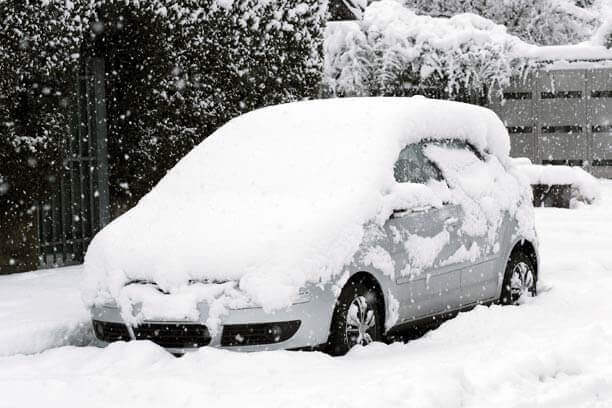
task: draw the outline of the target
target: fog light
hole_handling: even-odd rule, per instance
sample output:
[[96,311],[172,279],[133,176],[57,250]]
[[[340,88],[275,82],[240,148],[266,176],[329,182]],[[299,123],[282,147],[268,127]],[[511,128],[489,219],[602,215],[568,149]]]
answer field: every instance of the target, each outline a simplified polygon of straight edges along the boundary
[[274,325],[268,331],[270,335],[274,342],[279,342],[282,336],[282,329],[280,326],[276,325]]

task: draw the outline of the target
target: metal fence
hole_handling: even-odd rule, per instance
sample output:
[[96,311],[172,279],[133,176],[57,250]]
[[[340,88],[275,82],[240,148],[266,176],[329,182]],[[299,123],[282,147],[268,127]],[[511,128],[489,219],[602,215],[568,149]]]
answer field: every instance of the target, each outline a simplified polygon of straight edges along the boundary
[[109,222],[109,204],[106,109],[104,85],[104,60],[97,58],[84,59],[75,84],[75,90],[71,108],[73,116],[71,133],[66,141],[66,155],[62,174],[56,175],[58,188],[47,201],[38,204],[38,213],[39,255],[41,266],[63,265],[82,262],[88,245],[96,232]]
[[553,164],[564,164],[582,166],[596,176],[612,178],[612,68],[599,67],[579,69],[544,69],[534,72],[526,77],[515,79],[511,85],[503,89],[502,95],[494,95],[489,107],[499,115],[509,130],[511,141],[511,155],[515,157],[529,157],[534,163]]

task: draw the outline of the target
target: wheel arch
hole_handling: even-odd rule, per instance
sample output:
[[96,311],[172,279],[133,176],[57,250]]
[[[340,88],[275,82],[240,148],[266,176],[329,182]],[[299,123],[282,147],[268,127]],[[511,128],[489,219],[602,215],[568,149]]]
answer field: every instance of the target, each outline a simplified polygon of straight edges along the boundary
[[532,262],[534,267],[537,281],[539,274],[539,259],[537,250],[535,245],[531,241],[524,239],[519,239],[513,246],[511,251],[506,260],[506,265],[514,253],[521,252],[528,256]]
[[[352,282],[359,280],[365,280],[378,294],[380,299],[379,310],[381,314],[382,318],[383,325],[385,324],[387,312],[386,307],[387,303],[387,299],[385,293],[383,285],[377,278],[374,273],[364,270],[360,270],[352,274],[342,286],[342,291],[348,285]],[[338,301],[339,295],[336,298],[336,302]],[[332,321],[330,321],[330,330],[331,328]]]

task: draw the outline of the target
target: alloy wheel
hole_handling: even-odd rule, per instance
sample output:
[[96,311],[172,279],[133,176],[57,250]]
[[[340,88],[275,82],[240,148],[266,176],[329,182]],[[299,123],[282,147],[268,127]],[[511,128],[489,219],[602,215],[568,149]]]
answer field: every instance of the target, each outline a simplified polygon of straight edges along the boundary
[[534,273],[531,267],[525,262],[519,262],[513,267],[510,283],[510,292],[512,297],[512,301],[516,302],[519,298],[525,294],[535,295],[535,282]]
[[365,296],[357,296],[351,303],[348,309],[346,319],[346,336],[347,344],[352,347],[358,344],[365,346],[373,342],[377,328],[376,314],[374,310],[375,305],[369,304]]

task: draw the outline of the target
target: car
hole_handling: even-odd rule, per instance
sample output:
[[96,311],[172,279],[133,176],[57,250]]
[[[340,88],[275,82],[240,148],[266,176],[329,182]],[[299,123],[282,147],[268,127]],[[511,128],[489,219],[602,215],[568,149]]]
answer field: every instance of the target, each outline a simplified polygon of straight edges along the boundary
[[354,347],[391,338],[405,329],[441,319],[485,303],[513,304],[536,293],[539,265],[530,185],[509,159],[509,134],[493,111],[464,103],[417,98],[344,98],[296,102],[259,109],[231,120],[189,153],[135,207],[108,225],[93,239],[86,256],[83,298],[90,310],[95,334],[101,342],[148,339],[178,354],[209,346],[241,351],[318,348],[340,356]]

